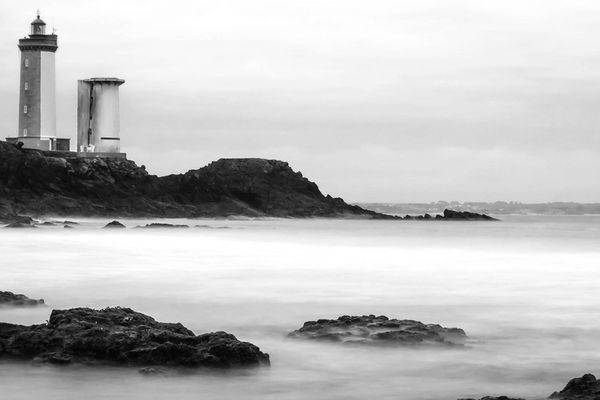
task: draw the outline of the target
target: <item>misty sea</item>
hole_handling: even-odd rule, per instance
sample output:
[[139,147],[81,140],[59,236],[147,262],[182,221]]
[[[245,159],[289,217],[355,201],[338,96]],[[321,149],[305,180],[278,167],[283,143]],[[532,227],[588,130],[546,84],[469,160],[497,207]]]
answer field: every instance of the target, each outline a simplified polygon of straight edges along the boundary
[[[309,219],[281,219],[121,220],[128,228],[156,221],[191,225],[189,229],[100,229],[108,220],[80,219],[75,229],[48,226],[35,229],[0,229],[0,289],[45,299],[47,306],[34,308],[0,308],[0,321],[24,324],[44,323],[53,308],[127,306],[165,322],[180,322],[197,333],[225,330],[271,354],[271,367],[225,371],[171,371],[165,375],[143,376],[134,368],[42,365],[28,362],[0,361],[0,398],[57,400],[78,399],[347,399],[452,399],[490,395],[509,395],[543,398],[562,387],[571,378],[599,370],[600,356],[597,345],[600,329],[600,216],[503,216],[501,222],[393,221]],[[463,328],[469,337],[466,347],[365,348],[290,339],[285,336],[308,320],[365,314],[374,314]]]

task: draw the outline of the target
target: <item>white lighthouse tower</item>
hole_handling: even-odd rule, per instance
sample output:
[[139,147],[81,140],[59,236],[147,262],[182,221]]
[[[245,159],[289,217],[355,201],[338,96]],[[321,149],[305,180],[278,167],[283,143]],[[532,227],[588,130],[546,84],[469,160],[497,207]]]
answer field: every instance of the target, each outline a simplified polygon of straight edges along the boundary
[[31,148],[43,150],[69,150],[69,139],[57,139],[56,134],[56,94],[55,71],[55,53],[58,47],[56,34],[46,34],[46,23],[41,19],[38,11],[37,17],[31,24],[31,30],[29,36],[19,40],[18,46],[21,52],[19,116],[18,133],[17,137],[7,138],[11,143],[22,142],[25,148]]
[[19,92],[19,129],[17,137],[7,138],[10,143],[22,142],[25,148],[45,150],[69,150],[69,139],[57,139],[56,134],[56,86],[54,60],[54,56],[58,47],[58,37],[53,33],[46,36],[46,24],[41,18],[38,10],[37,18],[31,24],[31,31],[29,36],[19,40],[19,48],[21,52],[21,76]]

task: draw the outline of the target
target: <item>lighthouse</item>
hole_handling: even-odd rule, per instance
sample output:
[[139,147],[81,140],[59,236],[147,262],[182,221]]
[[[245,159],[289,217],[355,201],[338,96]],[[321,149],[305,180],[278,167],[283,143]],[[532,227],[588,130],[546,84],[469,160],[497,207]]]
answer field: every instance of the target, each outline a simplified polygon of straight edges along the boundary
[[23,147],[44,150],[69,150],[70,144],[70,139],[61,139],[56,136],[56,94],[55,71],[55,54],[58,48],[57,37],[54,33],[46,35],[46,24],[41,18],[38,10],[37,17],[31,24],[30,34],[26,37],[19,40],[18,45],[21,53],[20,62],[19,117],[17,137],[7,138],[11,143],[22,142]]

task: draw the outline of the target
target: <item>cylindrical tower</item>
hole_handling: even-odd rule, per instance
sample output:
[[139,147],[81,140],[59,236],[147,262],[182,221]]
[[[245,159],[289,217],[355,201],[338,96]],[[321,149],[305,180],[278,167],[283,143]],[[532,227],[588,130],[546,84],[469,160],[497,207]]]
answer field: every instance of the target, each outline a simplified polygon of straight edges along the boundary
[[93,78],[78,81],[78,142],[77,149],[81,152],[114,153],[120,153],[120,140],[119,87],[126,81],[116,78]]
[[31,32],[29,36],[19,40],[18,46],[21,52],[20,83],[19,124],[18,139],[23,142],[26,147],[50,150],[56,149],[56,114],[55,53],[57,49],[57,34],[46,34],[46,25],[38,13],[37,17],[31,24]]

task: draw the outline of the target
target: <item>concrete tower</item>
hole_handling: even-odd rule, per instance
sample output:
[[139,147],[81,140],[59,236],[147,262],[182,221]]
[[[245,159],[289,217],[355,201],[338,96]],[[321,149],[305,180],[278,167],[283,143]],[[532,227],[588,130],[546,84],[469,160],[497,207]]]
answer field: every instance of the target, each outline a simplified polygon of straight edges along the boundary
[[28,37],[19,40],[18,46],[21,52],[19,117],[18,132],[17,138],[6,138],[12,142],[20,141],[24,143],[24,147],[45,150],[69,150],[69,139],[56,139],[56,94],[55,71],[55,53],[57,49],[57,34],[46,34],[46,23],[40,18],[39,11],[37,17],[31,24],[31,31]]
[[78,81],[77,138],[77,148],[78,152],[99,153],[110,153],[114,155],[120,152],[120,141],[119,88],[125,81],[117,78],[93,78]]

